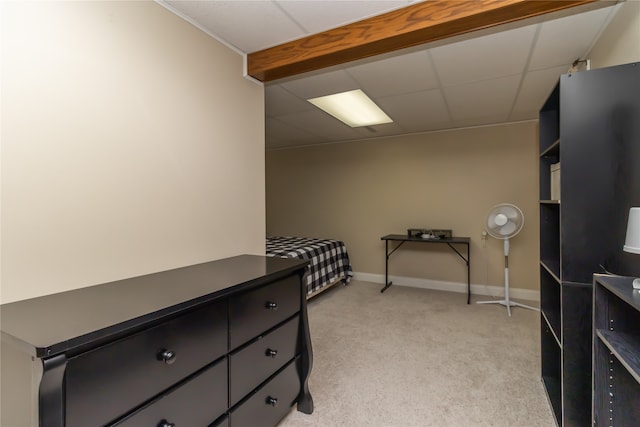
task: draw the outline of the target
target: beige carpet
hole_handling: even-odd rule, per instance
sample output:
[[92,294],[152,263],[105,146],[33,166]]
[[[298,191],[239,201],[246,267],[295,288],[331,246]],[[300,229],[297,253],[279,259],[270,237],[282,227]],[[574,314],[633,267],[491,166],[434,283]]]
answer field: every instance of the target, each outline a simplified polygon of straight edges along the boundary
[[540,381],[539,312],[514,307],[511,319],[502,305],[477,305],[474,301],[491,298],[472,297],[472,305],[466,305],[466,294],[393,286],[381,295],[379,285],[354,281],[347,286],[338,285],[309,301],[309,315],[314,354],[314,364],[309,384],[316,408],[313,415],[305,415],[294,410],[280,423],[279,427],[334,426],[366,427],[389,426],[461,426],[549,427],[555,425]]

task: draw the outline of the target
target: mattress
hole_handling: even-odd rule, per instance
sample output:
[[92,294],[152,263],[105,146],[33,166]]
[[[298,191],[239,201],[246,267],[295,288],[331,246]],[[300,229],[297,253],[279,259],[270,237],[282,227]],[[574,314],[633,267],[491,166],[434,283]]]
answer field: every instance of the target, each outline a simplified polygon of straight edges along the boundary
[[307,287],[307,295],[314,293],[325,287],[341,281],[345,284],[349,283],[353,275],[349,258],[345,244],[340,240],[299,237],[266,237],[266,256],[305,259],[311,262],[303,280]]

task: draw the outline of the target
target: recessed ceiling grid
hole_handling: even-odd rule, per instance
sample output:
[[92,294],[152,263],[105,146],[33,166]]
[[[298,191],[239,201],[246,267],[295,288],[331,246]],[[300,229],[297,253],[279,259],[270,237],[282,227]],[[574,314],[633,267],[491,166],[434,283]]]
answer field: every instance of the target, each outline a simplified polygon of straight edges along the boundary
[[[542,101],[549,93],[560,74],[567,72],[573,61],[586,55],[618,7],[607,7],[520,27],[436,45],[410,49],[376,59],[353,63],[265,85],[266,143],[268,148],[315,144],[454,128],[536,119]],[[408,0],[388,1],[189,1],[157,0],[210,34],[245,53],[252,52],[409,5],[417,2]],[[394,123],[362,128],[351,128],[311,105],[306,99],[360,88],[394,119]]]

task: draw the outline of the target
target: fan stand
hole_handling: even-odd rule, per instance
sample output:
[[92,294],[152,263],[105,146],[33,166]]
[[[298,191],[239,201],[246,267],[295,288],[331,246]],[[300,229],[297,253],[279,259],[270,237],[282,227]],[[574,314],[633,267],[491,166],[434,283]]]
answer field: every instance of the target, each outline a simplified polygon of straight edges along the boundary
[[505,270],[505,299],[501,300],[491,301],[477,301],[477,304],[500,304],[506,306],[509,317],[511,317],[511,307],[516,306],[532,310],[539,311],[537,308],[511,301],[509,295],[509,274],[508,265],[509,243],[509,238],[505,239],[504,240]]

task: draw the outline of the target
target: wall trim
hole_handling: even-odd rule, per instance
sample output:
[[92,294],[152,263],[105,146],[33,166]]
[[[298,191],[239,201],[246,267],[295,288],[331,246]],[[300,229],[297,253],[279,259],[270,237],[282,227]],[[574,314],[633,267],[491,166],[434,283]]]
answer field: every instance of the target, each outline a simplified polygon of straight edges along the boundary
[[[403,286],[462,293],[466,293],[468,284],[460,282],[452,282],[400,276],[390,275],[389,279],[393,282],[393,286]],[[471,295],[477,295],[488,296],[492,298],[504,298],[504,286],[494,286],[471,283]],[[540,300],[540,292],[534,290],[510,287],[510,298],[539,302]],[[354,272],[353,279],[374,284],[384,285],[384,274],[378,274],[358,272]]]
[[277,151],[318,147],[341,144],[368,141],[396,138],[417,135],[423,135],[443,133],[460,131],[464,130],[502,126],[506,126],[524,123],[538,122],[537,118],[533,119],[527,119],[488,124],[457,127],[416,132],[392,135],[388,135],[335,141],[323,142],[300,145],[273,147],[267,147],[267,151]]
[[199,23],[192,18],[186,15],[169,4],[164,0],[153,0],[158,4],[195,27],[217,41],[236,53],[242,56],[243,60],[243,77],[255,84],[264,87],[264,83],[249,75],[247,71],[247,54],[232,44],[212,33]]
[[154,2],[168,10],[180,18],[184,20],[204,33],[210,37],[214,39],[236,53],[242,56],[246,56],[246,54],[235,46],[224,40],[216,35],[212,33],[199,23],[192,18],[184,14],[183,12],[176,9],[171,5],[164,0],[154,0]]

